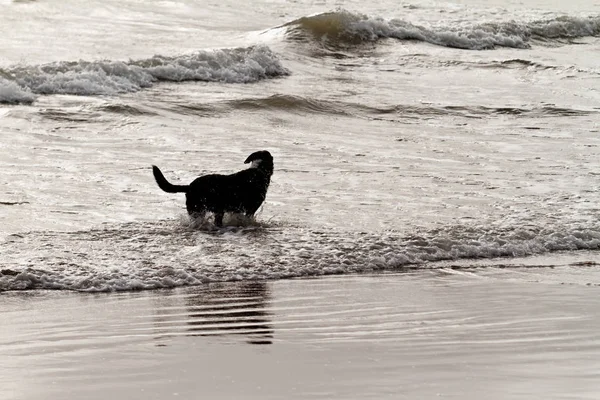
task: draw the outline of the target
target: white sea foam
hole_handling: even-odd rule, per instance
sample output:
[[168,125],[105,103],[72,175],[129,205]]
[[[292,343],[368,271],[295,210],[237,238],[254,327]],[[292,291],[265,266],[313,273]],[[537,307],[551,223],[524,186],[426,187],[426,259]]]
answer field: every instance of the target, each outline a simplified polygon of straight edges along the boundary
[[380,234],[307,229],[294,227],[270,227],[252,226],[224,229],[217,231],[197,231],[173,222],[148,225],[130,224],[104,229],[65,234],[61,233],[34,233],[9,237],[3,245],[10,257],[0,267],[0,290],[52,289],[86,291],[115,291],[165,288],[223,281],[276,279],[405,269],[434,268],[437,261],[521,257],[563,250],[600,250],[600,227],[572,228],[525,227],[502,230],[456,227],[405,236],[390,231]]
[[417,25],[402,19],[387,20],[379,17],[371,17],[341,9],[336,11],[301,18],[286,24],[292,37],[297,37],[298,29],[309,33],[321,40],[325,40],[328,44],[372,42],[384,38],[394,38],[404,40],[416,40],[442,46],[476,50],[491,49],[497,47],[530,48],[532,39],[544,41],[554,39],[569,39],[588,36],[596,36],[600,34],[600,17],[583,18],[579,17],[565,16],[552,19],[527,22],[493,22],[478,24],[459,23],[443,26],[429,27]]
[[148,59],[124,62],[120,61],[95,61],[59,62],[36,66],[22,66],[4,71],[5,75],[11,77],[11,81],[0,81],[0,102],[32,102],[34,94],[112,95],[137,91],[161,81],[211,81],[229,83],[249,83],[261,80],[285,75],[289,73],[276,56],[267,46],[255,46],[247,48],[227,49],[200,52],[175,57],[155,56]]
[[6,103],[11,104],[22,103],[27,104],[31,103],[35,100],[35,96],[26,88],[20,86],[14,82],[0,77],[0,103]]

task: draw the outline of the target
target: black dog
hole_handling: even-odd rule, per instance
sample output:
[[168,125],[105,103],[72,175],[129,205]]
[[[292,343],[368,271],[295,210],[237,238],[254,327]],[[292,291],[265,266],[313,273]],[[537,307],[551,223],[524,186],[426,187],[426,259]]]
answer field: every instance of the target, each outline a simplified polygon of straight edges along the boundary
[[158,186],[164,191],[170,193],[182,192],[186,194],[186,205],[188,214],[195,218],[204,216],[207,211],[214,213],[215,225],[222,226],[223,217],[225,212],[244,213],[248,216],[253,216],[264,201],[274,168],[273,158],[267,150],[252,153],[245,161],[246,164],[252,162],[252,167],[230,175],[213,174],[202,176],[196,179],[189,185],[174,185],[168,182],[158,167],[153,165],[153,173]]

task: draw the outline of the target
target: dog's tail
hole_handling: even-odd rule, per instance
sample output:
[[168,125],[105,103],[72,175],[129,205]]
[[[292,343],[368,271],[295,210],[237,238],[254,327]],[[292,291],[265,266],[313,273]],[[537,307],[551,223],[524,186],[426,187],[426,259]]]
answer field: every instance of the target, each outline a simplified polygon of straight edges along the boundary
[[168,182],[158,167],[153,165],[152,167],[153,171],[153,174],[158,185],[163,191],[170,193],[187,192],[189,188],[189,185],[174,185]]

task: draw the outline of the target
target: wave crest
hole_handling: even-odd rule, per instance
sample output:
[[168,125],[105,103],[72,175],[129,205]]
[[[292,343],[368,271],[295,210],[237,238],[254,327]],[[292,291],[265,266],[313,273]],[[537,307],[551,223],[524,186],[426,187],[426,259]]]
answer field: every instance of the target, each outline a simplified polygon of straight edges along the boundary
[[15,104],[28,104],[32,103],[35,99],[35,95],[29,90],[20,86],[13,81],[5,79],[0,76],[0,103]]
[[497,47],[530,48],[532,40],[546,41],[575,38],[600,35],[600,17],[589,17],[585,18],[564,16],[552,19],[520,23],[514,21],[463,26],[450,26],[431,28],[413,24],[407,21],[399,19],[386,20],[379,17],[371,17],[341,9],[334,11],[300,18],[285,25],[289,39],[302,41],[312,38],[330,46],[345,46],[373,42],[380,39],[391,38],[402,40],[416,40],[446,47],[475,50],[492,49]]
[[0,103],[31,103],[37,94],[106,95],[133,92],[150,87],[157,82],[166,81],[200,81],[234,83],[249,83],[271,78],[288,75],[289,71],[283,66],[276,55],[267,46],[253,46],[247,48],[225,49],[210,51],[201,51],[193,54],[173,57],[167,57],[158,55],[148,59],[124,62],[118,61],[95,61],[57,62],[43,65],[18,67],[0,72],[4,79],[0,78]]

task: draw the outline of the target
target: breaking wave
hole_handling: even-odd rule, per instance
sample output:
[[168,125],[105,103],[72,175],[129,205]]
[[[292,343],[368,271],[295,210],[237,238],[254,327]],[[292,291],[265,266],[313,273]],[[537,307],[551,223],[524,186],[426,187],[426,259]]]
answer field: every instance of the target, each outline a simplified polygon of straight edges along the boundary
[[2,245],[6,255],[0,266],[0,291],[43,289],[87,291],[124,291],[197,285],[211,282],[266,280],[328,275],[429,268],[436,268],[437,261],[523,257],[557,251],[600,250],[600,226],[560,228],[556,227],[524,226],[513,228],[455,226],[406,235],[395,232],[371,233],[270,225],[233,227],[208,232],[191,229],[175,221],[164,221],[157,223],[132,223],[84,231],[66,233],[52,232],[34,232],[9,236]]
[[118,61],[80,61],[68,62],[64,61],[34,66],[20,66],[0,71],[0,103],[32,103],[35,99],[35,95],[63,94],[80,95],[112,95],[137,91],[163,81],[179,82],[184,81],[198,81],[236,83],[249,83],[271,78],[288,75],[289,71],[283,66],[276,55],[267,46],[255,46],[246,48],[224,49],[209,51],[202,51],[187,55],[168,57],[159,55],[146,59],[126,62]]
[[28,104],[32,103],[35,99],[35,95],[27,88],[22,87],[15,82],[10,80],[5,79],[0,76],[0,103],[15,104]]
[[400,18],[387,20],[379,17],[373,17],[341,9],[334,11],[300,18],[284,25],[290,40],[301,40],[315,39],[329,46],[345,46],[371,42],[387,38],[422,41],[436,45],[455,48],[476,50],[491,49],[498,47],[529,48],[533,41],[558,41],[590,36],[598,36],[600,32],[600,17],[589,17],[585,18],[568,16],[563,16],[551,19],[526,22],[492,22],[468,25],[458,24],[450,26],[428,27],[413,24]]

